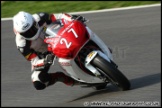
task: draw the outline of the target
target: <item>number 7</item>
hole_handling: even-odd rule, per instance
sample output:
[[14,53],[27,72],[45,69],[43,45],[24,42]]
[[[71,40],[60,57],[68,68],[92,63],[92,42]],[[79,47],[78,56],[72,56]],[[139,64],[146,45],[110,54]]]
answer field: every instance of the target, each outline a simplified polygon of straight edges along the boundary
[[68,33],[72,31],[76,39],[77,37],[78,39],[78,36],[72,27],[69,31],[68,29]]

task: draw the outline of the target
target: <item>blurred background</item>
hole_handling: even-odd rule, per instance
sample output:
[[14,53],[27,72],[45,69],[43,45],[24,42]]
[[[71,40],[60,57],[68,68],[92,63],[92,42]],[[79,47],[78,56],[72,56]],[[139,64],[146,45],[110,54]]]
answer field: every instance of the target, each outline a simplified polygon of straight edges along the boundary
[[26,11],[33,14],[37,12],[44,12],[53,13],[70,12],[87,11],[93,10],[97,10],[113,8],[123,7],[132,6],[142,5],[153,4],[161,3],[161,1],[1,1],[1,18],[9,17],[13,17],[18,11],[23,10],[21,11]]

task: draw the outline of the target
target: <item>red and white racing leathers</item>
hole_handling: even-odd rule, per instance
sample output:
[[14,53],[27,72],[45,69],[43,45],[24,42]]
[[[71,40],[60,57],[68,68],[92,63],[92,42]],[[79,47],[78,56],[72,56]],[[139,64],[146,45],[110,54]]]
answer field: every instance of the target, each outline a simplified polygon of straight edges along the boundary
[[[55,73],[55,75],[50,73],[49,75],[45,74],[48,72],[37,71],[39,70],[34,70],[35,67],[39,67],[44,66],[44,58],[41,58],[41,55],[46,52],[47,52],[47,45],[48,44],[44,43],[44,37],[46,34],[42,31],[39,36],[36,40],[27,40],[21,36],[14,28],[14,32],[16,36],[16,45],[18,49],[21,53],[27,60],[31,62],[32,68],[32,72],[33,72],[31,77],[33,82],[36,89],[44,89],[45,87],[45,86],[49,85],[50,82],[51,84],[50,80],[59,79],[56,77],[64,77],[65,80],[63,82],[68,85],[70,85],[71,82],[75,82],[71,80],[70,79],[69,81],[70,77],[68,77],[61,73]],[[50,15],[46,13],[36,13],[38,14],[33,14],[35,21],[37,21],[42,30],[43,31],[43,26],[45,26],[51,23],[52,22],[56,21],[57,19],[61,19],[65,23],[69,21],[71,21],[71,16],[67,14],[52,14]],[[46,69],[42,71],[47,71],[50,69],[48,68]],[[51,75],[53,78],[55,79],[51,79]],[[44,81],[44,82],[41,80],[42,78]],[[34,83],[35,82],[40,82],[38,83]],[[42,85],[40,84],[41,82],[42,84]],[[41,75],[39,74],[42,73]],[[49,78],[49,82],[48,80]],[[53,82],[54,84],[54,81]]]
[[[44,59],[40,59],[38,53],[42,53],[47,52],[47,45],[48,44],[44,43],[44,38],[45,34],[42,32],[39,37],[35,40],[30,41],[23,38],[19,33],[14,30],[14,32],[16,36],[16,44],[18,49],[23,55],[27,60],[31,61],[32,67],[33,70],[33,67],[40,66],[44,65]],[[71,21],[71,16],[67,14],[54,14],[50,15],[50,20],[49,18],[48,20],[49,16],[47,13],[37,13],[39,14],[34,14],[33,16],[34,18],[38,23],[41,28],[44,28],[42,27],[48,24],[52,21],[53,22],[57,19],[61,19],[67,21]]]

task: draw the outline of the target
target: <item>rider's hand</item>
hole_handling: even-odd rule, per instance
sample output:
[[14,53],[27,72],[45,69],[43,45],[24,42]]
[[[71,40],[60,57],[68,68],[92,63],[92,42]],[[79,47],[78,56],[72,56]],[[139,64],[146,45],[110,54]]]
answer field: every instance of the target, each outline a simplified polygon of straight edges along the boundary
[[72,15],[71,19],[76,19],[84,23],[84,22],[88,21],[85,19],[85,17],[78,15]]
[[54,60],[55,55],[51,54],[47,54],[44,60],[44,62],[45,66],[50,65],[53,63],[53,58]]

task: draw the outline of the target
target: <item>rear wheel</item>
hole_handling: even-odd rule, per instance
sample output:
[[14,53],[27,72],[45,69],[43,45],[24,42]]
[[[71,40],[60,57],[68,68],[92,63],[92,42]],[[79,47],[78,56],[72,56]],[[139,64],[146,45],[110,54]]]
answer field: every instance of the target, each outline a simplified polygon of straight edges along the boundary
[[105,75],[111,83],[119,87],[119,89],[123,90],[127,90],[130,89],[130,83],[128,79],[119,71],[121,70],[119,70],[114,66],[106,60],[101,57],[101,56],[97,54],[95,58],[92,60],[91,64],[95,67],[96,67],[97,70],[101,72],[101,74]]

